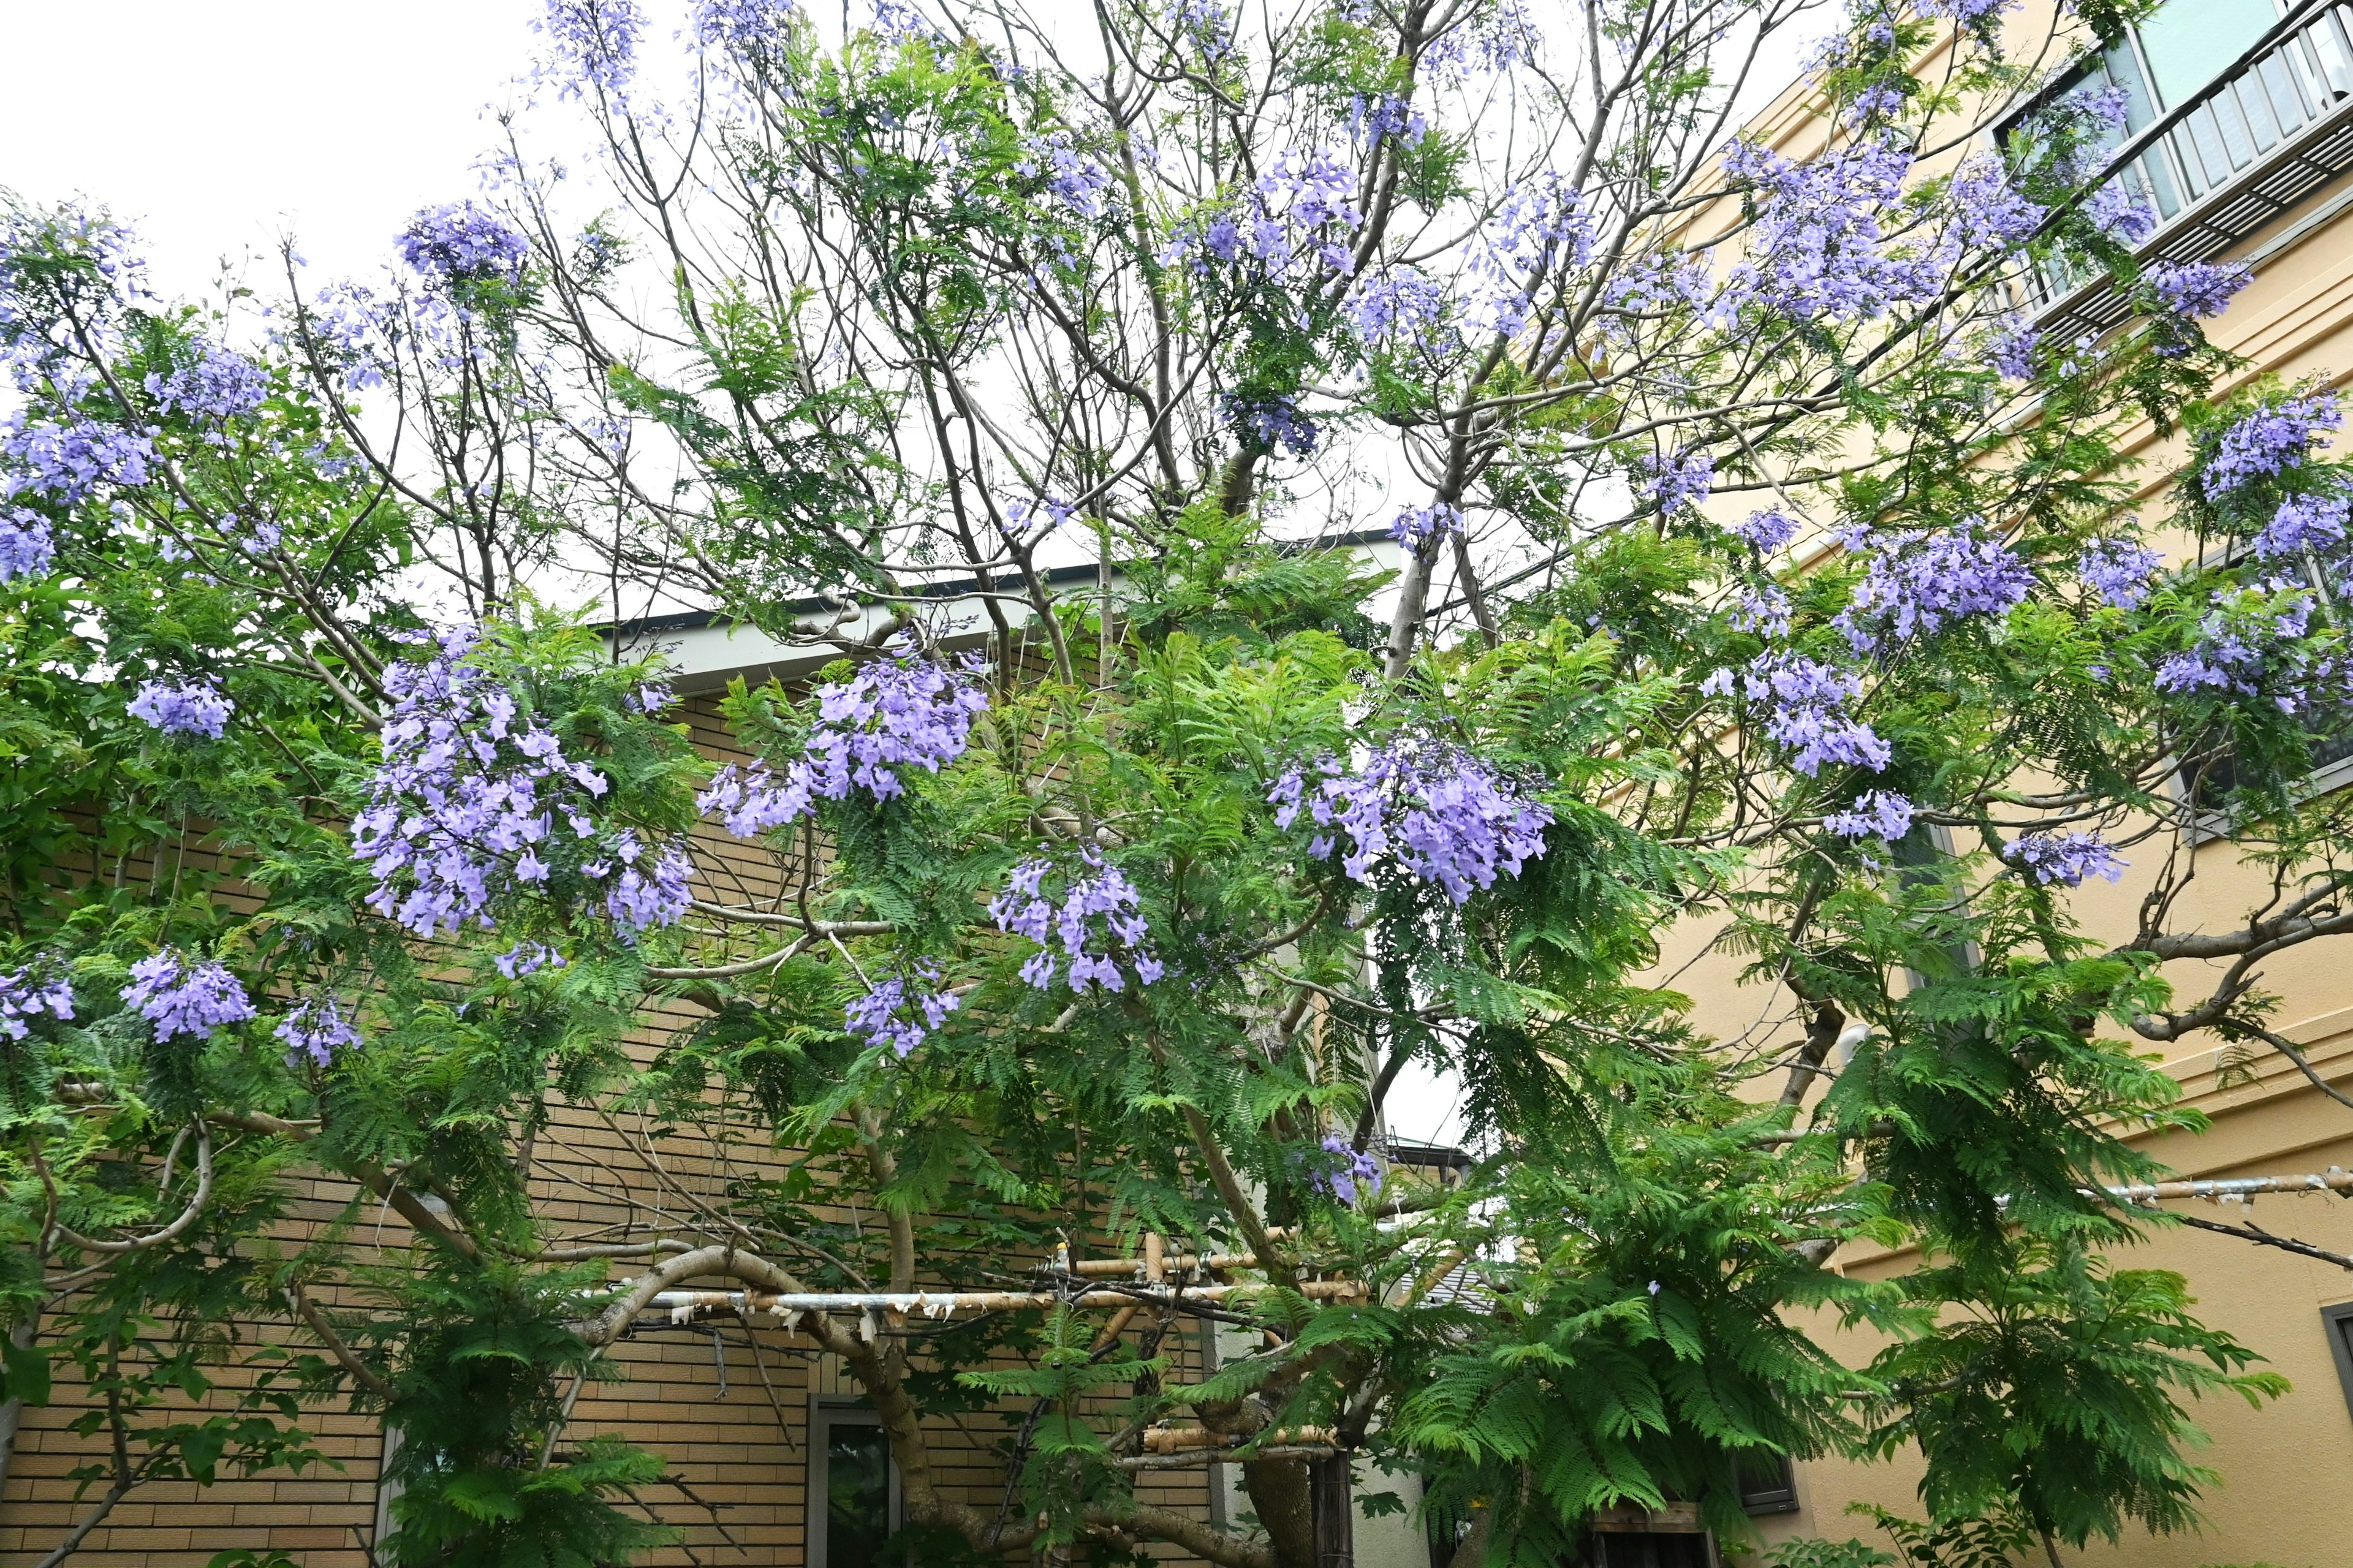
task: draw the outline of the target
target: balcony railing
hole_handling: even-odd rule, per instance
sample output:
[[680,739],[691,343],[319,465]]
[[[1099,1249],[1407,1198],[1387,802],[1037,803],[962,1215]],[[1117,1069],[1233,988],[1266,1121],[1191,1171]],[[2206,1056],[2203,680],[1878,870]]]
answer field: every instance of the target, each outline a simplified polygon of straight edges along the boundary
[[[2009,122],[2013,127],[2060,96],[2106,84],[2125,89],[2129,109],[2115,145],[2132,150],[2112,178],[2157,214],[2158,227],[2138,251],[2142,260],[2205,261],[2239,243],[2353,165],[2353,0],[2297,5],[2265,38],[2180,104],[2157,104],[2130,41],[2044,94]],[[2039,276],[2037,305],[2046,335],[2056,337],[2102,331],[2124,318],[2128,308],[2105,279],[2062,274]]]

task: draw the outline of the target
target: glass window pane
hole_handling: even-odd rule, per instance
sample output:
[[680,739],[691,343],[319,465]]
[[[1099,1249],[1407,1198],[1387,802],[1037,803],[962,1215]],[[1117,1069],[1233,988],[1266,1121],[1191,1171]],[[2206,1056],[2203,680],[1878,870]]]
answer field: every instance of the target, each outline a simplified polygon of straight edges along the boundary
[[836,1422],[828,1424],[826,1459],[827,1491],[826,1562],[821,1568],[883,1568],[882,1545],[891,1533],[887,1438],[877,1425]]
[[2168,106],[2182,103],[2212,80],[2280,19],[2271,0],[2170,0],[2138,29],[2158,94]]

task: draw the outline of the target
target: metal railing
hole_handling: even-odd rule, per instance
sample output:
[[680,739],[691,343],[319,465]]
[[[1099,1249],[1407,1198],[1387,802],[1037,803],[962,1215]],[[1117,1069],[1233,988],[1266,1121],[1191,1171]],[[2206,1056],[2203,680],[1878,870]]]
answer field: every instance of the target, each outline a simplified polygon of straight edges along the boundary
[[[2154,211],[2158,227],[2141,247],[2144,257],[2180,260],[2211,258],[2353,163],[2353,114],[2340,113],[2353,99],[2353,0],[2298,5],[2239,59],[2183,102],[2157,107],[2139,80],[2126,84],[2105,62],[2049,89],[2001,128],[2002,138],[2052,103],[2098,79],[2116,81],[2134,94],[2137,121],[2116,144],[2126,155],[2113,165],[2110,184],[2120,184]],[[2037,277],[2038,307],[2056,304],[2088,280],[2088,274],[2048,268]],[[2348,128],[2345,134],[2318,132],[2325,121]]]

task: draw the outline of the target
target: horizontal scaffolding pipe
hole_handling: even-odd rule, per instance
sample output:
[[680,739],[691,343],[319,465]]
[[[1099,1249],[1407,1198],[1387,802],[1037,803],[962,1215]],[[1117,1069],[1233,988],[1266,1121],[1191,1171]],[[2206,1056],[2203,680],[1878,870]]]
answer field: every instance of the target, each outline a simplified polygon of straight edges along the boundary
[[2124,1203],[2143,1204],[2169,1199],[2192,1198],[2221,1199],[2245,1197],[2261,1194],[2326,1191],[2353,1194],[2353,1172],[2332,1166],[2327,1173],[2225,1179],[2169,1181],[2152,1184],[2111,1185],[2103,1189],[2109,1197]]
[[[1124,1306],[1157,1300],[1213,1302],[1262,1291],[1266,1287],[1225,1285],[1186,1289],[1145,1286],[1116,1290],[1089,1290],[1071,1297],[1047,1291],[916,1292],[905,1293],[792,1293],[670,1289],[657,1292],[648,1305],[670,1311],[674,1321],[686,1322],[700,1311],[719,1310],[794,1317],[805,1314],[881,1314],[944,1319],[962,1311],[978,1312],[1014,1310],[1046,1310],[1063,1304],[1083,1307]],[[1301,1294],[1315,1300],[1345,1300],[1364,1296],[1366,1288],[1358,1280],[1309,1281],[1299,1286]]]

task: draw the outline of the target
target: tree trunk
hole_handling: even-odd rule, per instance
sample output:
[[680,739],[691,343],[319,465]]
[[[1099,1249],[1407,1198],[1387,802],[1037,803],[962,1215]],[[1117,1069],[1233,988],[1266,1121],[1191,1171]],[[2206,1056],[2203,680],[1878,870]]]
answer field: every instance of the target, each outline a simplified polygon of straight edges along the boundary
[[1250,1462],[1242,1466],[1244,1484],[1273,1552],[1279,1568],[1317,1568],[1314,1502],[1308,1465],[1297,1459],[1267,1459]]
[[1354,1568],[1352,1476],[1350,1457],[1345,1454],[1314,1460],[1310,1465],[1315,1568]]
[[[12,1464],[14,1447],[19,1430],[24,1404],[21,1398],[11,1397],[0,1403],[0,1489],[5,1489]],[[28,1348],[33,1342],[38,1325],[38,1311],[9,1330],[8,1339],[19,1350]]]

